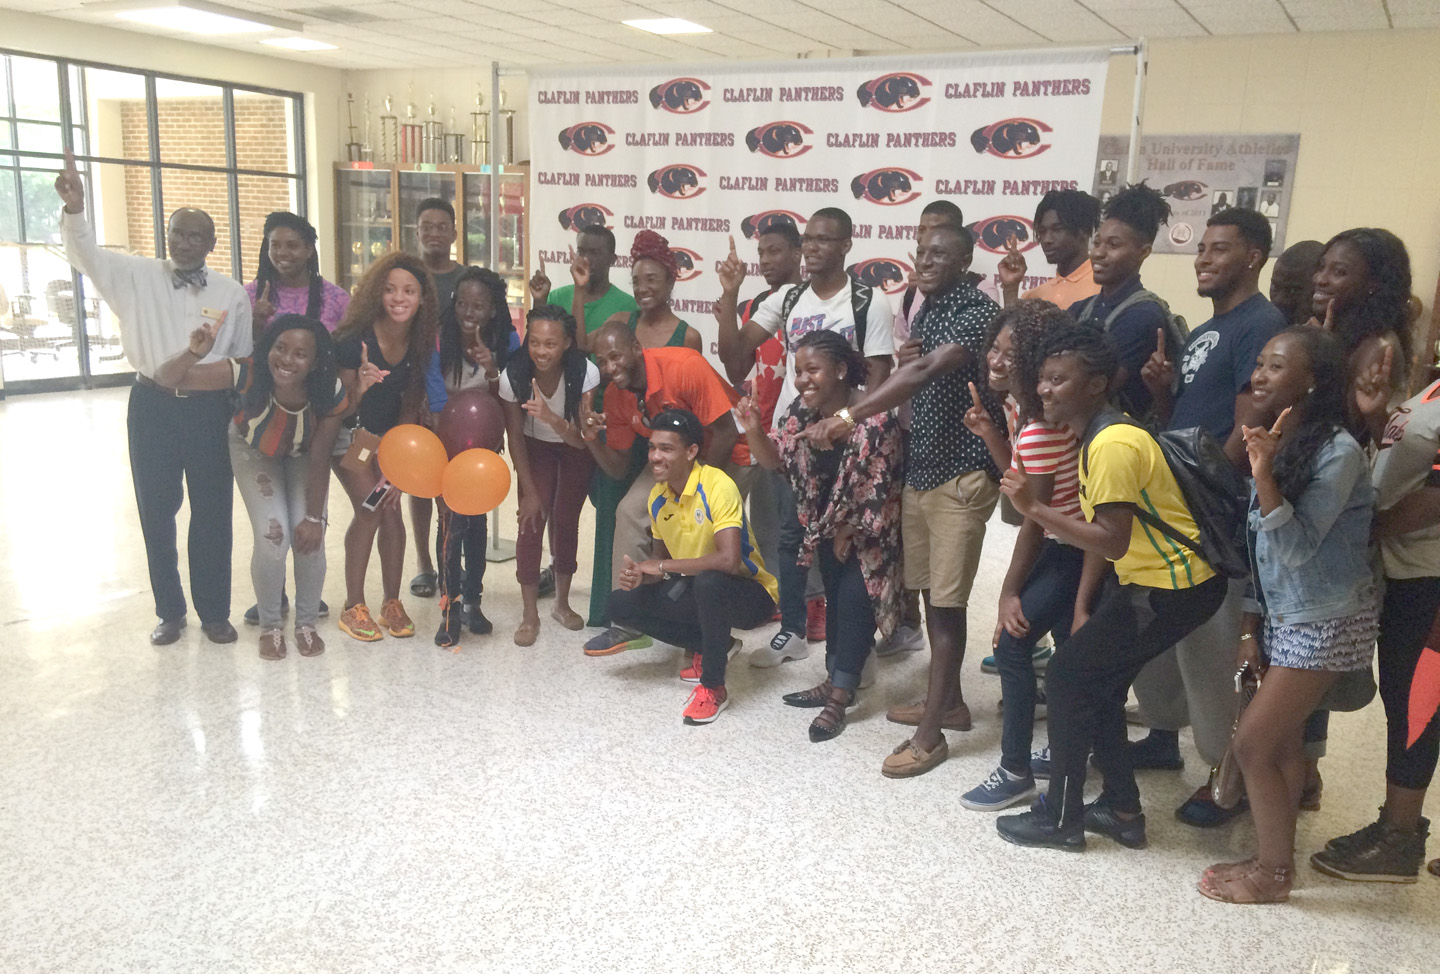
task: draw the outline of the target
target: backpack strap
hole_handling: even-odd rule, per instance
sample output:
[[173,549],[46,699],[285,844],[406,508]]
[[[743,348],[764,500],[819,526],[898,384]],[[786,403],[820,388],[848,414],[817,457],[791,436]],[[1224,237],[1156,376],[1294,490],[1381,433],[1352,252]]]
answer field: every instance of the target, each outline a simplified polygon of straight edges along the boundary
[[855,332],[855,347],[863,357],[868,321],[868,315],[873,299],[873,289],[870,285],[862,283],[851,274],[850,279],[852,315],[854,320]]
[[908,322],[910,315],[910,311],[914,304],[918,289],[913,285],[906,288],[902,298],[902,314]]
[[782,336],[782,343],[788,355],[790,347],[788,328],[789,318],[792,312],[805,290],[809,288],[808,280],[790,288],[783,297],[780,315],[780,331]]
[[[1081,468],[1088,479],[1088,452],[1092,441],[1099,432],[1113,425],[1129,425],[1145,430],[1143,426],[1116,409],[1107,409],[1095,418],[1087,429],[1081,449]],[[1135,517],[1204,560],[1205,556],[1195,541],[1188,538],[1180,531],[1137,504],[1131,502],[1127,504]]]

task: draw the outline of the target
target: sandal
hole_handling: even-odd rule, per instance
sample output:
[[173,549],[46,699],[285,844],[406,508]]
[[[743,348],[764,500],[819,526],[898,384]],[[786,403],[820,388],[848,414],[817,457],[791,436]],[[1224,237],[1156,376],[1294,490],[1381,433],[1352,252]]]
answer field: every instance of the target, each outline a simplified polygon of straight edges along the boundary
[[418,598],[428,598],[433,597],[437,594],[438,576],[436,572],[421,572],[410,581],[410,592]]
[[1323,791],[1323,780],[1317,772],[1315,780],[1304,787],[1300,796],[1298,808],[1302,811],[1316,811],[1320,810]]
[[832,686],[831,681],[829,679],[816,686],[808,689],[783,695],[782,702],[789,706],[800,708],[818,708],[823,707],[829,702]]
[[552,609],[551,617],[569,631],[581,631],[584,627],[584,619],[572,609],[566,607],[563,611],[558,607]]
[[1225,881],[1253,870],[1258,864],[1258,857],[1252,857],[1245,860],[1215,864],[1207,868],[1202,875],[1202,881],[1207,880]]
[[276,661],[285,659],[287,651],[283,630],[277,628],[268,630],[261,634],[259,645],[259,657],[265,660]]
[[514,644],[518,646],[525,647],[533,646],[537,639],[540,626],[538,623],[523,623],[515,630],[514,637]]
[[1257,860],[1250,870],[1223,878],[1217,876],[1208,871],[1197,884],[1198,891],[1206,897],[1220,902],[1249,905],[1287,902],[1293,883],[1293,867],[1275,867],[1265,866]]
[[313,657],[323,654],[325,647],[324,642],[318,634],[314,626],[296,626],[295,635],[300,655],[307,657]]
[[1433,876],[1440,878],[1440,857],[1429,862],[1427,866],[1427,871]]
[[846,719],[846,709],[854,704],[856,695],[854,691],[848,691],[842,701],[831,696],[827,699],[820,713],[810,724],[808,733],[811,743],[818,743],[830,740],[838,736],[844,730]]

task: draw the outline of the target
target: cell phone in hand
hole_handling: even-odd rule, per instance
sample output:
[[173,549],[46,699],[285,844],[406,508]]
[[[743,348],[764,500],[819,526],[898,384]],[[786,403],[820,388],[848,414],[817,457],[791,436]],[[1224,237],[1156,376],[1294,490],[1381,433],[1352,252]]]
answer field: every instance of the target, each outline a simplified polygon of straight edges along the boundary
[[363,508],[372,512],[378,509],[388,496],[395,488],[393,484],[386,479],[382,478],[373,490],[362,503]]

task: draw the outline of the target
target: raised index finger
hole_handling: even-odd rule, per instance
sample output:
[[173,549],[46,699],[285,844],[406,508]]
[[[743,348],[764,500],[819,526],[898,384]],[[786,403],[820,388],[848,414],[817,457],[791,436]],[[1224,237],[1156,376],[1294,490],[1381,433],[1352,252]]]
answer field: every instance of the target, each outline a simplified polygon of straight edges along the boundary
[[729,255],[732,257],[738,257],[736,246],[733,234],[728,236],[729,246]]
[[1292,407],[1287,406],[1281,411],[1272,427],[1270,428],[1270,432],[1277,435],[1281,432],[1282,426],[1290,412]]
[[980,406],[980,396],[974,381],[968,381],[967,383],[973,406]]
[[78,174],[77,165],[72,148],[64,148],[65,172],[68,174]]
[[1165,358],[1166,352],[1165,334],[1163,328],[1156,328],[1156,334],[1157,338],[1156,351],[1161,358]]
[[1005,246],[1008,254],[1019,255],[1018,239],[1015,234],[1011,234],[1006,237]]

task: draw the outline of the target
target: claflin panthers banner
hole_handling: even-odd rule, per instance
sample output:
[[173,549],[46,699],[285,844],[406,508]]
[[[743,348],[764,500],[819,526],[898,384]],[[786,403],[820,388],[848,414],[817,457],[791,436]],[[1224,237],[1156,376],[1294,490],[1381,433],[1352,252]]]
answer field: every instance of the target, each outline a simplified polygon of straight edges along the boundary
[[550,70],[532,73],[530,87],[532,267],[542,258],[553,284],[569,283],[568,264],[577,228],[600,221],[615,232],[620,256],[611,278],[628,291],[628,250],[637,230],[651,228],[667,237],[680,265],[673,306],[678,315],[700,330],[713,354],[715,331],[712,307],[721,290],[716,273],[732,234],[749,271],[742,299],[766,288],[756,263],[756,233],[773,221],[793,220],[803,234],[806,219],[819,207],[841,206],[854,221],[854,245],[847,259],[855,274],[897,299],[913,266],[915,228],[924,205],[943,198],[959,205],[977,243],[973,269],[991,277],[1009,236],[1017,237],[1035,283],[1053,274],[1036,244],[1032,224],[1036,203],[1051,188],[1089,189],[1095,169],[1108,50],[935,55],[859,59]]

